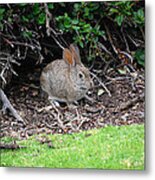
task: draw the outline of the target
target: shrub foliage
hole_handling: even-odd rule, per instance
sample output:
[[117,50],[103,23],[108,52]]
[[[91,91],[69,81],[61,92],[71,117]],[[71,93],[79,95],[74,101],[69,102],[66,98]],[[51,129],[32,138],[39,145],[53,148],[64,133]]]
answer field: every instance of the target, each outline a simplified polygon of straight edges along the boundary
[[144,66],[144,1],[137,0],[136,1],[96,2],[53,3],[43,4],[45,3],[33,3],[29,4],[25,3],[17,4],[6,4],[0,5],[0,42],[1,52],[9,53],[11,57],[19,62],[30,59],[37,63],[48,57],[49,61],[53,58],[60,57],[61,52],[59,48],[68,46],[70,43],[74,42],[80,47],[82,55],[82,60],[86,63],[90,61],[101,60],[105,63],[109,61],[117,61],[118,63],[122,63],[122,57],[132,57],[134,63]]

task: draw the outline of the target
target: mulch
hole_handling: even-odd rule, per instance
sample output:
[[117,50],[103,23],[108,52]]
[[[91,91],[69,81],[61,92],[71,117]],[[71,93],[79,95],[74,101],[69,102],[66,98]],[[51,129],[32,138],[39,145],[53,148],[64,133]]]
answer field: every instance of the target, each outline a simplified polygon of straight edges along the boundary
[[94,82],[95,86],[88,94],[91,100],[85,98],[79,101],[75,108],[69,109],[63,104],[56,108],[50,107],[50,103],[46,97],[42,97],[39,85],[40,68],[33,72],[20,74],[18,80],[17,78],[12,81],[12,85],[5,91],[10,101],[14,107],[25,121],[25,125],[16,121],[14,117],[8,112],[4,114],[0,111],[1,127],[0,137],[8,136],[15,137],[20,139],[24,139],[35,134],[45,133],[46,134],[52,134],[59,133],[63,134],[68,133],[73,133],[89,129],[105,127],[109,125],[119,126],[123,125],[127,125],[144,123],[145,113],[144,114],[145,105],[145,101],[144,92],[145,88],[144,71],[142,70],[138,70],[132,73],[122,74],[113,70],[108,74],[110,76],[106,77],[98,74],[98,77],[104,84],[111,93],[111,98],[105,89],[100,85],[98,81],[94,78]]

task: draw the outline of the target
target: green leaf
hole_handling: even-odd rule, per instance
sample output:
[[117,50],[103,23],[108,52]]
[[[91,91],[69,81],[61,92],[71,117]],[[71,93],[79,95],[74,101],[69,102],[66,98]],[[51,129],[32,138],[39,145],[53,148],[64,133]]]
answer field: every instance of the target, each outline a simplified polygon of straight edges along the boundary
[[62,2],[59,3],[61,7],[65,7],[66,5],[66,3]]
[[67,19],[64,21],[64,25],[66,28],[70,28],[71,27],[71,23],[69,19]]
[[51,3],[49,4],[48,5],[49,10],[50,9],[54,9],[54,5],[55,4]]
[[5,11],[5,9],[4,8],[0,8],[0,15],[3,15]]
[[128,71],[124,68],[125,69],[118,69],[118,71],[121,75],[125,75],[127,72]]
[[73,19],[72,22],[72,24],[76,25],[77,23],[78,25],[79,21],[78,19]]
[[3,25],[0,21],[0,29],[2,32],[3,28]]
[[30,31],[25,31],[22,33],[23,37],[27,37],[28,38],[32,37],[32,32]]
[[20,3],[19,6],[23,7],[27,5],[26,3]]
[[143,25],[144,23],[144,13],[143,9],[140,9],[136,12],[134,12],[134,19],[137,24]]
[[144,16],[144,12],[143,9],[139,9],[137,12],[137,15],[141,18],[145,17]]
[[114,8],[110,8],[110,10],[111,14],[116,13],[118,13],[118,9]]
[[59,16],[55,18],[57,20],[55,21],[60,21],[64,19],[64,17],[63,16]]
[[85,17],[89,16],[89,8],[87,6],[85,9],[84,7],[85,14],[84,15]]
[[143,66],[144,68],[145,64],[145,59],[144,50],[140,49],[139,49],[136,51],[134,56],[138,63],[139,64]]
[[93,20],[94,16],[92,13],[90,14],[89,14],[88,18],[89,20]]
[[46,18],[45,13],[41,13],[38,18],[38,24],[42,25],[43,24],[45,23]]
[[13,19],[9,17],[8,18],[8,22],[11,23],[13,22]]
[[105,35],[105,31],[101,31],[101,29],[98,33],[98,35],[103,36]]
[[40,8],[38,3],[36,4],[34,4],[33,9],[33,13],[34,15],[38,15],[40,12]]
[[76,11],[78,11],[80,6],[79,3],[74,3],[74,7]]
[[91,25],[89,24],[85,24],[83,27],[83,29],[87,30],[91,29]]
[[67,13],[64,13],[64,17],[67,18],[69,17]]
[[82,41],[80,41],[79,44],[83,49],[84,45]]
[[80,27],[78,26],[74,26],[73,24],[72,29],[76,31],[80,30]]
[[25,22],[29,22],[29,20],[26,16],[22,16],[22,20]]
[[123,15],[120,15],[116,16],[115,20],[119,26],[121,26],[124,19],[124,16]]

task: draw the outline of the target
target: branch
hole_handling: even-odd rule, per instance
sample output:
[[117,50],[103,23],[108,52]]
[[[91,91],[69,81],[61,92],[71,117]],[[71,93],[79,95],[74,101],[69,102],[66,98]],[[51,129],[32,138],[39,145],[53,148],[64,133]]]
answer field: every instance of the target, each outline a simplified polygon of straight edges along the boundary
[[121,28],[121,32],[125,43],[127,52],[130,52],[129,44],[128,43],[123,30],[123,25]]
[[99,79],[94,73],[90,72],[90,73],[100,84],[105,90],[108,94],[110,98],[112,96],[110,92],[103,82],[102,83]]
[[117,50],[114,44],[111,36],[108,28],[104,22],[104,24],[105,28],[110,42],[113,49],[116,54],[118,54]]
[[12,114],[18,121],[19,122],[23,123],[24,124],[26,123],[24,121],[14,108],[11,104],[9,100],[2,89],[0,87],[0,98],[3,103],[3,107],[2,110],[6,111],[4,110],[9,109]]
[[[50,34],[52,37],[61,49],[65,49],[64,48],[55,37],[56,35],[56,38],[59,34],[63,34],[59,32],[59,33],[54,30],[50,25],[50,20],[52,19],[52,15],[49,11],[47,4],[48,3],[44,3],[45,10],[46,16],[46,30],[47,36],[50,36]],[[54,35],[51,35],[51,33],[52,32]]]
[[11,77],[12,73],[13,74],[17,76],[17,74],[14,70],[12,66],[12,64],[16,64],[16,65],[20,66],[20,63],[16,61],[12,55],[8,53],[2,52],[0,52],[0,77],[2,80],[2,86],[1,84],[2,88],[4,84],[4,86],[6,85],[8,80],[10,80],[9,77]]
[[116,59],[112,54],[109,50],[108,52],[108,50],[102,43],[98,42],[98,46],[106,52],[112,59],[116,60]]
[[52,31],[54,35],[58,36],[56,35],[58,35],[54,29],[50,27],[50,19],[52,19],[52,15],[49,11],[47,4],[48,3],[44,3],[45,10],[46,16],[46,31],[48,36],[50,36],[51,32]]

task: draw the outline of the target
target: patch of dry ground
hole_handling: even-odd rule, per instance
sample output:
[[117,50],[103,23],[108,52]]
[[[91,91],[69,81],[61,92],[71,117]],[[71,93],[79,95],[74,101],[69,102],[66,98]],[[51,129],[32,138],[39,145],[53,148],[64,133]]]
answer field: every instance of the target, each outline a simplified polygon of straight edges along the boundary
[[71,133],[89,129],[96,128],[104,127],[108,125],[129,125],[135,123],[144,123],[144,87],[145,89],[144,80],[144,72],[141,71],[139,72],[122,75],[113,71],[111,72],[110,77],[105,80],[105,77],[99,77],[104,83],[110,92],[111,94],[111,98],[106,92],[103,87],[99,86],[97,81],[94,79],[95,88],[91,91],[89,95],[93,100],[94,102],[86,99],[82,99],[77,107],[77,108],[69,110],[69,109],[62,105],[59,109],[59,112],[53,108],[47,109],[41,109],[50,105],[47,99],[41,97],[39,86],[39,77],[40,71],[34,71],[37,73],[35,74],[30,73],[27,75],[18,76],[21,78],[13,81],[11,88],[8,88],[6,92],[11,102],[25,121],[27,125],[23,126],[22,124],[16,122],[14,117],[12,117],[10,113],[4,114],[0,111],[1,127],[1,131],[0,136],[11,136],[21,138],[26,138],[34,134],[39,133]]

